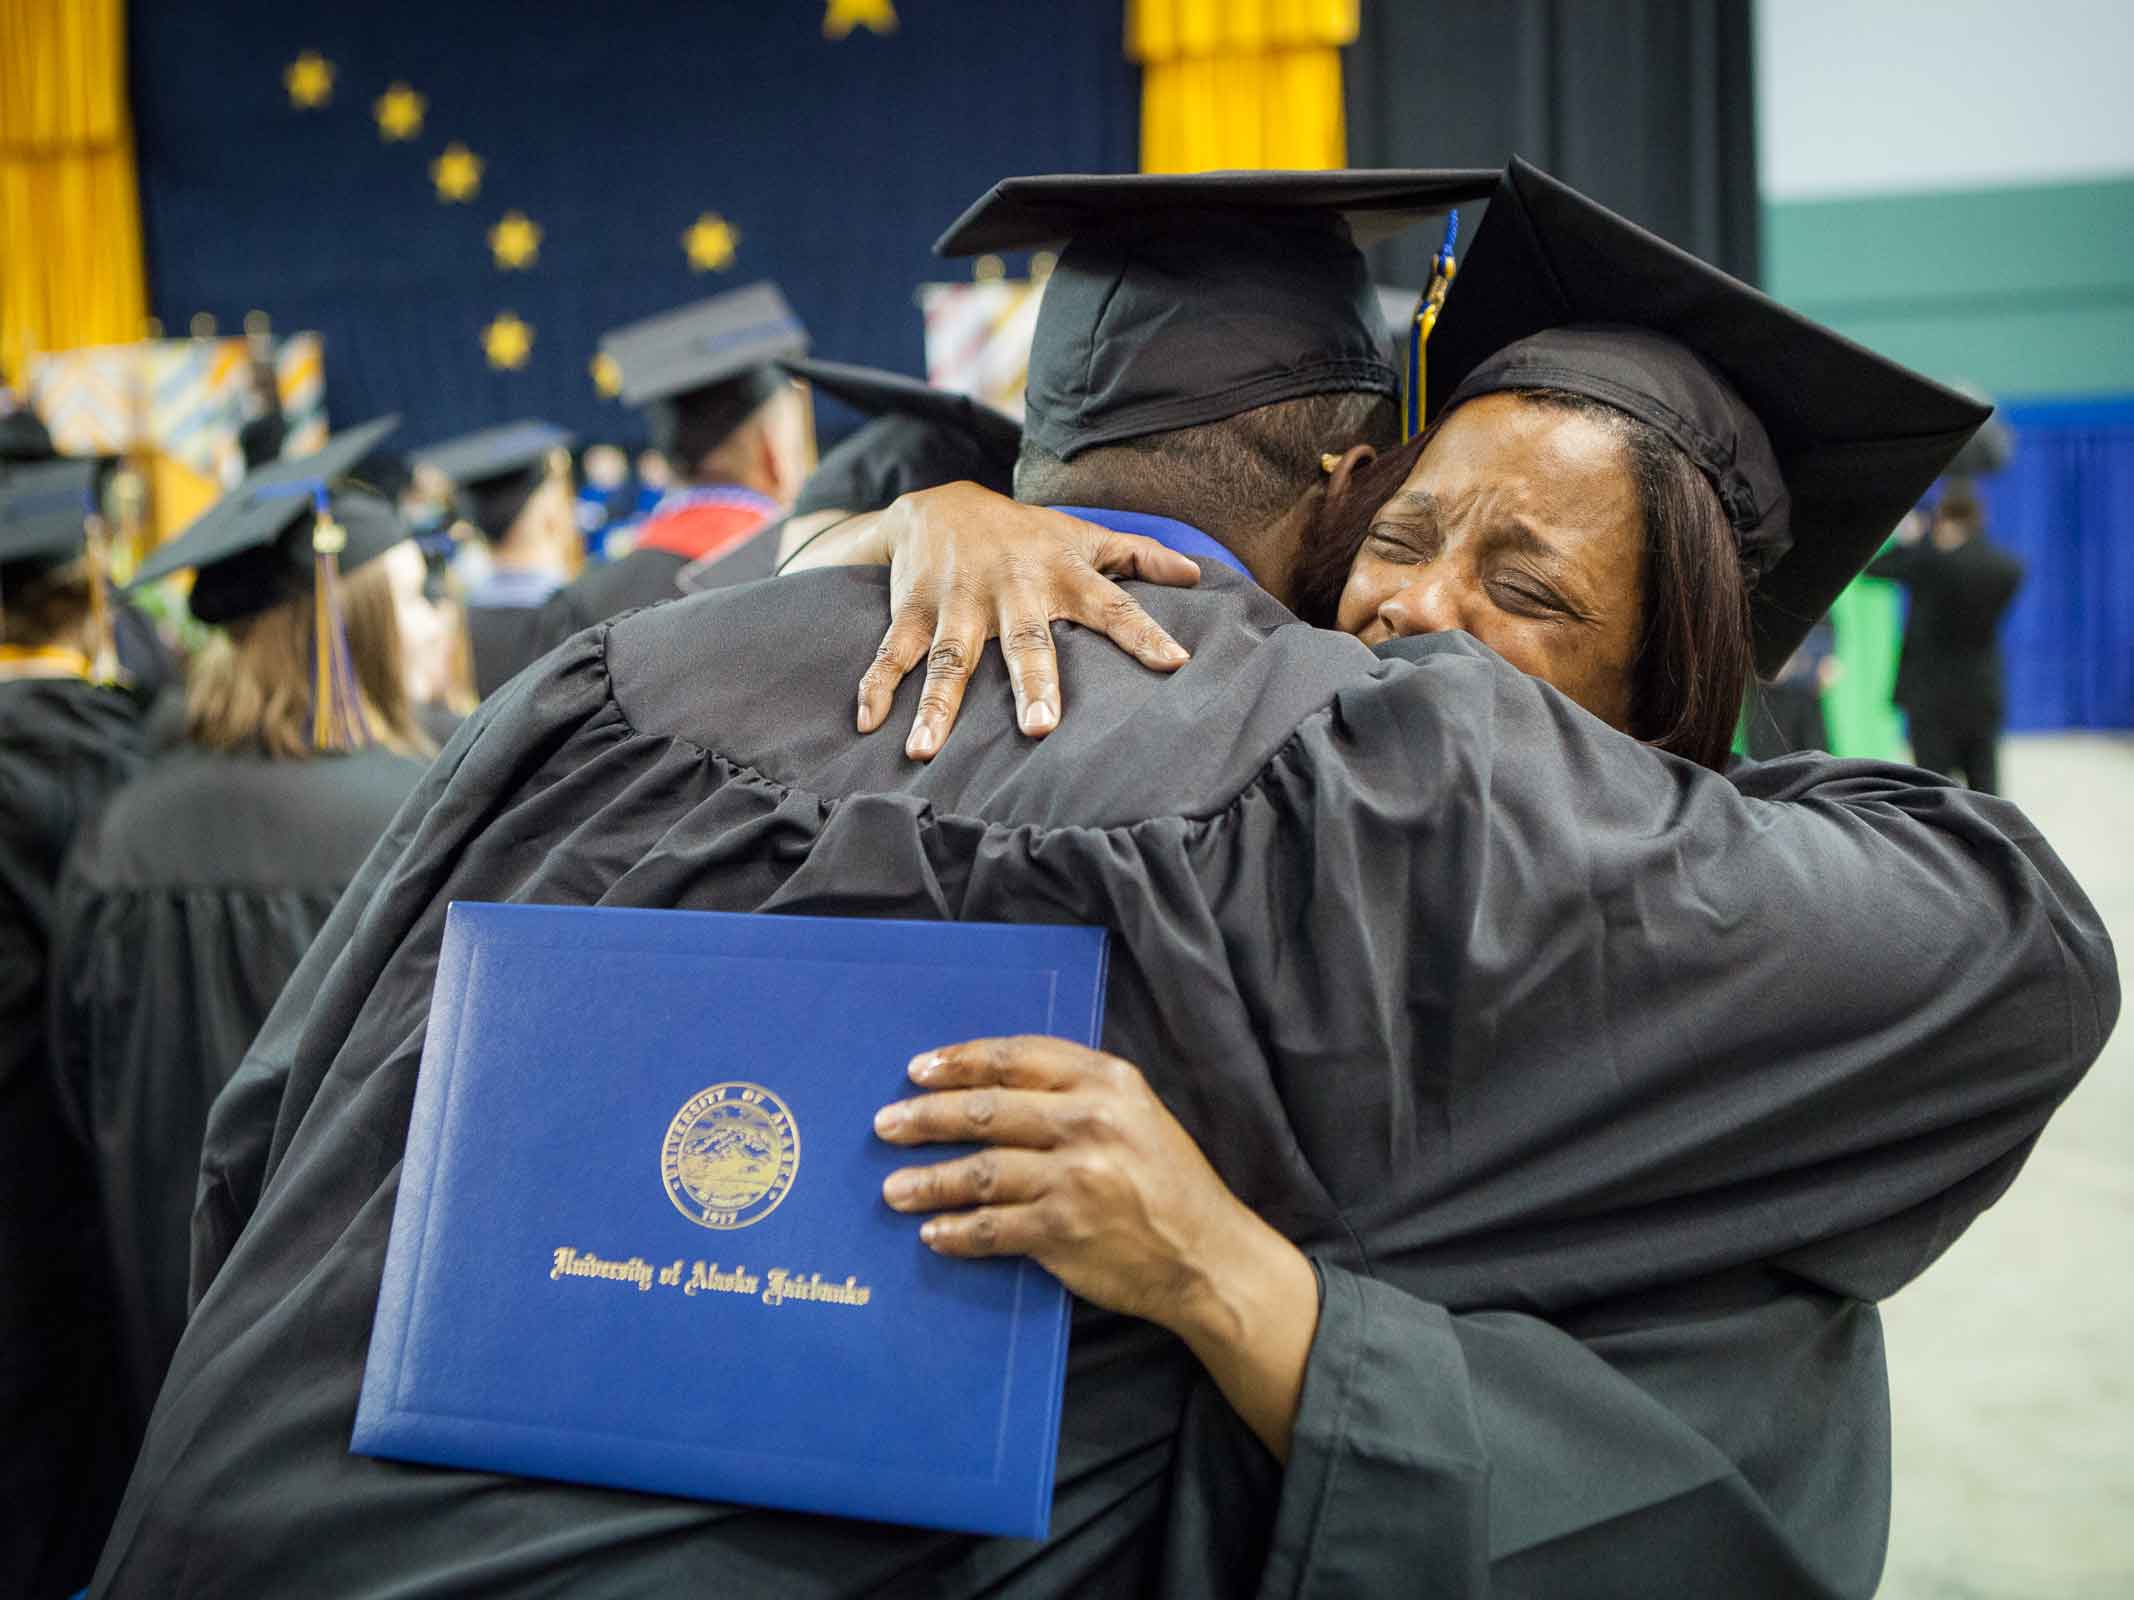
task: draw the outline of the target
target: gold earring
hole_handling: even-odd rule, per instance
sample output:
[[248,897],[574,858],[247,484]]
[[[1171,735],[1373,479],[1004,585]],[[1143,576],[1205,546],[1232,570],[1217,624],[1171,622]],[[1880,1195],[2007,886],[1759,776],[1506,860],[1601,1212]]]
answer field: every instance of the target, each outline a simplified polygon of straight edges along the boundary
[[1326,452],[1321,455],[1319,463],[1323,474],[1332,475],[1340,465],[1340,456],[1332,452]]

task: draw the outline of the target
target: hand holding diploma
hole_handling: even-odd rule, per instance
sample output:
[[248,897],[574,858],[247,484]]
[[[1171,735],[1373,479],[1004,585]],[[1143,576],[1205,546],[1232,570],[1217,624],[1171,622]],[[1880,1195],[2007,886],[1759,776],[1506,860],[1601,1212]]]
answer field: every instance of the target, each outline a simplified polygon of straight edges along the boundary
[[987,1148],[947,1162],[900,1169],[884,1180],[884,1198],[896,1211],[930,1213],[920,1237],[939,1254],[964,1257],[1027,1255],[1087,1301],[1167,1327],[1188,1344],[1240,1415],[1277,1457],[1285,1457],[1318,1315],[1317,1275],[1297,1249],[1234,1196],[1132,1063],[1063,1040],[1026,1037],[970,1041],[916,1057],[907,1073],[927,1093],[883,1107],[874,1124],[880,1137],[894,1144],[979,1143]]

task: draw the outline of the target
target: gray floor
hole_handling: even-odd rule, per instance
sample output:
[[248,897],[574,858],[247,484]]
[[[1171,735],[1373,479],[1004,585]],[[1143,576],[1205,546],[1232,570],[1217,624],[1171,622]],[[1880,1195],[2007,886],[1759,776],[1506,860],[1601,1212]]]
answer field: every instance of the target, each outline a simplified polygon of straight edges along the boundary
[[[2126,1020],[2085,1082],[2058,1113],[2013,1189],[1926,1276],[1885,1305],[1895,1428],[1895,1496],[1884,1600],[2086,1600],[2134,1595],[2134,1190],[2134,1020]],[[2004,782],[2091,894],[2119,946],[2122,974],[2134,979],[2134,740],[2033,736],[2004,744]]]

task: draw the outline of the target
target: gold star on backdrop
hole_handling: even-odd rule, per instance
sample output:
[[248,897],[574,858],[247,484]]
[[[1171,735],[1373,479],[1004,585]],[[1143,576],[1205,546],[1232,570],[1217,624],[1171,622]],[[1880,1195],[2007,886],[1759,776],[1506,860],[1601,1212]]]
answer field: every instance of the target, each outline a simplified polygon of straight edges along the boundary
[[619,362],[608,352],[600,352],[590,364],[590,372],[597,390],[605,397],[613,398],[621,392],[623,376]]
[[846,38],[856,27],[863,27],[880,36],[896,31],[898,21],[892,0],[827,0],[823,31],[825,37],[834,40]]
[[300,109],[311,109],[323,106],[331,100],[335,68],[315,51],[305,50],[285,70],[284,79],[291,105]]
[[504,311],[482,330],[482,340],[489,365],[498,370],[516,370],[526,363],[533,345],[534,329],[512,312]]
[[395,81],[374,104],[374,115],[382,138],[389,142],[410,140],[420,133],[426,108],[425,97],[405,83]]
[[431,164],[430,172],[440,200],[449,203],[463,203],[472,199],[479,191],[484,162],[456,140]]
[[707,213],[701,215],[681,237],[692,269],[698,271],[723,270],[732,263],[739,240],[738,231],[717,214]]
[[497,266],[504,270],[523,269],[529,267],[536,261],[544,230],[520,212],[515,210],[507,213],[488,233],[488,241]]

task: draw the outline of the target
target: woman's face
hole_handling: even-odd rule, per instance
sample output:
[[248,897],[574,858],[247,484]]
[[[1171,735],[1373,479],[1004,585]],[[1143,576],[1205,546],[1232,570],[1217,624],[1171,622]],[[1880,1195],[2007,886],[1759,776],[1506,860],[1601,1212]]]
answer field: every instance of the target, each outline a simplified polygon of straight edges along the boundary
[[1604,424],[1585,415],[1508,395],[1489,395],[1467,402],[1444,421],[1399,491],[1376,512],[1340,599],[1338,625],[1372,645],[1400,636],[1458,629],[1468,631],[1521,670],[1548,682],[1617,728],[1627,727],[1631,698],[1631,670],[1641,629],[1642,525],[1636,489],[1622,444]]
[[419,704],[442,699],[450,679],[450,638],[443,618],[425,592],[427,570],[421,551],[412,541],[403,539],[378,558],[390,582],[409,698]]

